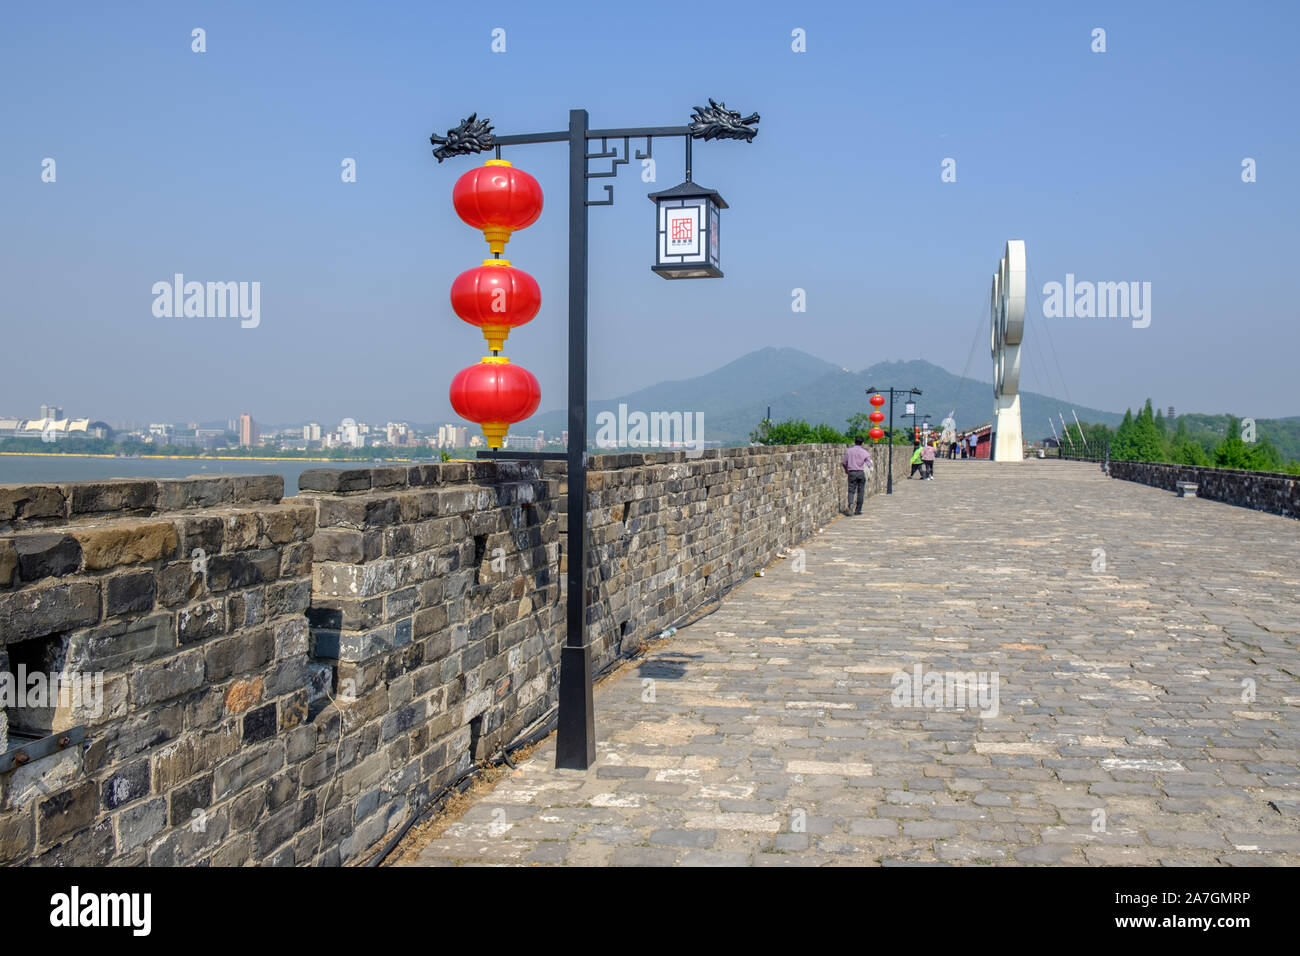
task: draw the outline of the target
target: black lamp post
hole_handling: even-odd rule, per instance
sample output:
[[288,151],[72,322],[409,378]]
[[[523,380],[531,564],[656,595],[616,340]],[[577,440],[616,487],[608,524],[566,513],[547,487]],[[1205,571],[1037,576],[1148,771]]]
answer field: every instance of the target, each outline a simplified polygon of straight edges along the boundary
[[[727,207],[719,194],[691,183],[692,140],[737,139],[752,142],[757,133],[758,113],[745,116],[710,98],[708,107],[695,107],[689,126],[589,129],[587,110],[570,110],[568,130],[503,136],[495,136],[489,119],[477,120],[475,113],[442,136],[429,137],[439,163],[449,157],[495,150],[499,159],[502,146],[563,142],[569,146],[569,346],[567,482],[567,575],[566,642],[561,654],[556,767],[585,770],[595,761],[595,744],[591,654],[586,625],[587,595],[586,501],[588,234],[588,206],[613,205],[613,184],[605,184],[606,199],[587,199],[587,180],[616,177],[619,166],[629,163],[629,140],[645,139],[646,151],[635,150],[636,160],[651,158],[653,139],[679,137],[685,140],[685,182],[673,189],[649,195],[657,206],[655,271],[666,278],[721,277],[718,237],[719,209]],[[610,169],[593,172],[587,168],[591,159],[610,159]],[[480,453],[480,457],[538,457],[506,452]],[[666,232],[672,242],[660,251],[660,236]],[[588,142],[600,140],[599,152],[588,151]]]
[[[887,494],[892,494],[892,469],[893,435],[893,418],[894,414],[893,405],[895,394],[906,394],[918,396],[922,394],[921,390],[914,387],[906,390],[891,387],[887,389],[878,389],[874,387],[868,387],[865,392],[869,395],[879,392],[888,392],[890,409],[889,418],[889,430],[888,434],[889,446],[887,473]],[[915,413],[913,405],[913,416],[915,421]]]

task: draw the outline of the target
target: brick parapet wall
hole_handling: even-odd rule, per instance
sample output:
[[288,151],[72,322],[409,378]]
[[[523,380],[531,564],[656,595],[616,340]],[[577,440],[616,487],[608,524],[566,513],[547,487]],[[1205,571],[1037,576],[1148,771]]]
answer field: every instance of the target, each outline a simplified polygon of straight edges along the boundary
[[[308,660],[312,507],[280,500],[281,478],[260,476],[173,482],[105,482],[0,488],[10,531],[0,536],[0,644],[13,695],[17,669],[77,676],[88,693],[53,701],[47,712],[9,707],[9,746],[17,750],[31,737],[85,728],[85,742],[19,764],[0,776],[0,861],[50,865],[237,863],[294,858],[293,841],[319,815],[314,796],[299,797],[299,764],[317,748],[317,730],[307,719],[329,688],[329,669]],[[13,717],[32,720],[20,728]]]
[[1178,482],[1195,482],[1199,488],[1196,496],[1294,518],[1300,517],[1300,476],[1284,474],[1161,463],[1121,461],[1111,460],[1109,474],[1114,478],[1138,482],[1175,492]]
[[[555,705],[564,622],[566,469],[563,462],[484,461],[303,472],[299,496],[282,503],[278,477],[0,486],[0,673],[38,658],[52,669],[103,673],[103,712],[55,711],[49,729],[85,726],[85,743],[0,774],[0,863],[345,865],[365,856],[426,799],[545,716]],[[840,512],[846,490],[839,445],[714,449],[692,459],[681,453],[598,455],[589,460],[589,621],[595,667],[600,668],[732,587],[810,536]],[[877,467],[867,494],[884,491],[884,468]],[[906,449],[894,461],[896,481],[908,472]]]

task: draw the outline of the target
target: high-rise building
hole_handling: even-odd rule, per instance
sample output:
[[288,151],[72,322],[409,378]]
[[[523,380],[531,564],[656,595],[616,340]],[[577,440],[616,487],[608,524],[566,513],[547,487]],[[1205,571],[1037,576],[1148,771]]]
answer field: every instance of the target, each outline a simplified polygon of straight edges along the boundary
[[62,407],[50,405],[41,405],[40,410],[40,415],[41,419],[47,419],[62,420],[64,417],[64,411]]
[[303,438],[307,441],[321,441],[322,437],[322,429],[320,424],[312,422],[304,425],[303,432]]
[[259,436],[257,427],[250,414],[245,413],[240,415],[238,426],[239,442],[241,447],[252,447],[257,444]]

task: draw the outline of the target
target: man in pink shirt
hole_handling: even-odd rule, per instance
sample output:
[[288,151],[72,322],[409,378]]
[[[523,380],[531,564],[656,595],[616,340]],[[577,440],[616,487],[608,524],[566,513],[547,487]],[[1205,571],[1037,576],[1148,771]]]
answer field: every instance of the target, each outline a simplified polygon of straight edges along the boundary
[[[848,506],[845,513],[861,515],[866,481],[866,473],[873,468],[869,450],[864,447],[862,436],[855,436],[855,444],[847,449],[842,460],[842,465],[848,477]],[[856,493],[856,511],[855,508],[855,491]]]

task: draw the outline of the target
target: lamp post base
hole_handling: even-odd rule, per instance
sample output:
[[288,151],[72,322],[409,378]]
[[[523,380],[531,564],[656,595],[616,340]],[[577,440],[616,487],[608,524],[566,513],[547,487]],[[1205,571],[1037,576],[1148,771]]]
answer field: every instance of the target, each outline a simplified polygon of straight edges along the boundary
[[556,768],[585,770],[594,763],[596,757],[590,645],[566,646],[561,650],[556,762]]

